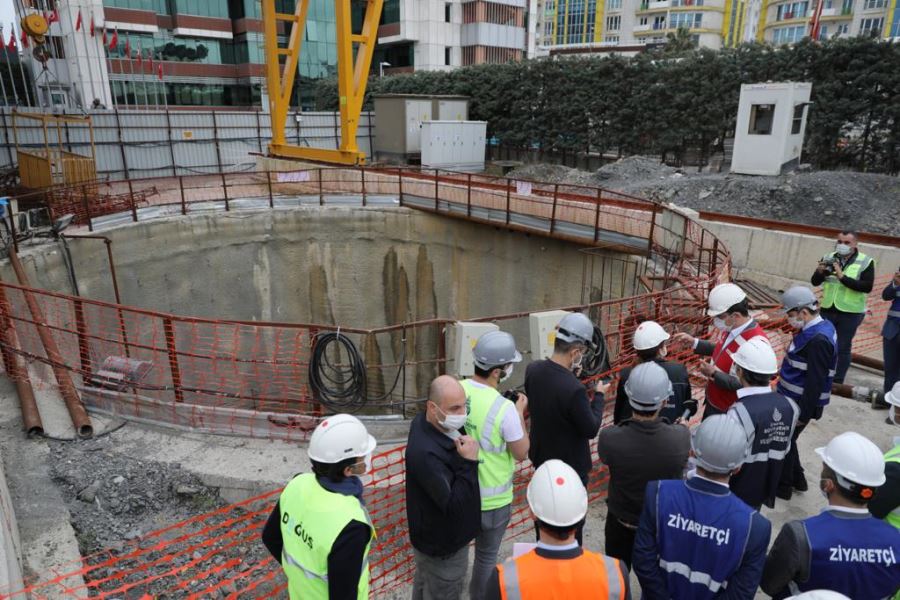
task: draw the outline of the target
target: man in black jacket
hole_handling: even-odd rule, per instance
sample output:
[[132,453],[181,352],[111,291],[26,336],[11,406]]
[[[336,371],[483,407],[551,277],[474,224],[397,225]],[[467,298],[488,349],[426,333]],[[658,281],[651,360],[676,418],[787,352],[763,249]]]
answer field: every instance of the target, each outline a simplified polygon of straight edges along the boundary
[[654,362],[646,362],[635,367],[625,385],[620,384],[626,393],[633,411],[632,416],[615,426],[602,429],[598,439],[598,457],[609,469],[610,477],[608,499],[608,510],[605,528],[605,554],[621,560],[630,567],[635,536],[643,506],[646,485],[650,481],[681,478],[690,453],[690,432],[686,426],[671,424],[659,415],[672,392],[672,384],[666,371]]
[[[529,401],[530,423],[530,440],[529,457],[536,468],[551,458],[561,460],[574,469],[586,487],[592,465],[589,444],[599,431],[602,419],[604,395],[609,385],[598,382],[593,402],[588,399],[586,388],[572,371],[579,370],[587,347],[593,343],[593,325],[587,317],[579,312],[564,316],[558,325],[553,355],[548,359],[531,362],[526,371],[524,386]],[[583,523],[577,530],[577,541],[581,544]]]
[[476,441],[464,433],[466,418],[466,395],[461,385],[452,377],[444,375],[435,379],[430,386],[426,412],[418,414],[411,424],[406,454],[406,494],[409,531],[416,566],[412,600],[453,600],[461,598],[468,568],[468,545],[480,531],[481,503],[478,479],[478,446]]
[[[672,385],[672,394],[663,404],[659,416],[673,424],[684,416],[684,412],[688,410],[688,418],[697,412],[698,404],[692,397],[688,371],[682,364],[665,360],[667,350],[666,345],[671,336],[655,321],[644,321],[636,328],[633,338],[633,346],[641,363],[653,362],[664,369]],[[622,370],[619,380],[614,411],[614,423],[618,424],[632,417],[632,408],[625,390],[632,368],[628,367]]]
[[750,453],[739,472],[733,475],[730,482],[731,491],[752,508],[759,511],[763,504],[773,509],[785,459],[792,444],[792,438],[799,416],[799,408],[793,400],[772,391],[770,387],[771,380],[778,371],[778,362],[774,351],[764,338],[755,338],[743,343],[732,359],[743,388],[737,391],[738,400],[729,410],[729,415],[734,417],[744,428],[751,446]]

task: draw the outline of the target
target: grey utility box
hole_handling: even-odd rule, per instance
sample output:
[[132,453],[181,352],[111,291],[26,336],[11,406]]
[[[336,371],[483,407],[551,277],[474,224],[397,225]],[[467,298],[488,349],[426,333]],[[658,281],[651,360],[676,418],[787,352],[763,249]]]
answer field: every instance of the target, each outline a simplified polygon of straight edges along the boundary
[[374,95],[375,129],[375,160],[405,163],[420,158],[422,147],[421,128],[423,122],[432,120],[449,121],[464,121],[468,119],[468,110],[469,98],[462,96],[440,96],[397,94]]

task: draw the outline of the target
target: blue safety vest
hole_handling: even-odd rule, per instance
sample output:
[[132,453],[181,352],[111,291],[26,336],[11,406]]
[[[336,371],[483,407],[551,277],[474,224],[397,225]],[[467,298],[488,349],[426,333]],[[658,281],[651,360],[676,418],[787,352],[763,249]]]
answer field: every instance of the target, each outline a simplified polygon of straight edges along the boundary
[[684,481],[676,480],[659,481],[657,523],[660,568],[667,572],[667,588],[670,598],[700,600],[713,598],[727,587],[728,579],[739,569],[750,532],[753,510],[733,494],[718,496],[691,489]]
[[777,391],[798,403],[803,394],[806,381],[807,365],[804,357],[799,354],[807,343],[817,335],[822,335],[832,342],[833,350],[832,362],[821,394],[818,400],[817,406],[825,406],[830,402],[831,389],[837,363],[837,333],[832,323],[823,318],[821,321],[800,331],[793,339],[781,366],[777,387]]
[[790,582],[791,593],[821,589],[836,591],[856,600],[876,600],[891,597],[900,587],[900,532],[889,524],[870,515],[866,518],[842,518],[827,511],[803,521],[811,552],[809,580],[802,582]]
[[752,440],[751,452],[738,473],[731,477],[730,488],[733,493],[753,508],[759,509],[763,503],[773,507],[784,460],[791,446],[791,440],[799,415],[799,408],[794,401],[778,393],[771,392],[747,396],[740,399],[729,411],[742,425],[748,438]]

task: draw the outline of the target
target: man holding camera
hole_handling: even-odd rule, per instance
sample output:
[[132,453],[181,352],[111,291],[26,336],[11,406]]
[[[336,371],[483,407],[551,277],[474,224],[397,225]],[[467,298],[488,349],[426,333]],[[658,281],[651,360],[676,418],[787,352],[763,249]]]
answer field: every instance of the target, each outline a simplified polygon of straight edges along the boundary
[[865,315],[866,305],[866,295],[872,291],[875,275],[875,263],[873,259],[859,252],[857,246],[858,242],[856,233],[851,231],[843,231],[838,234],[835,250],[822,258],[811,278],[811,283],[815,286],[822,285],[823,291],[821,316],[833,324],[837,333],[838,341],[838,358],[834,382],[843,383],[851,362],[851,352],[852,340]]
[[501,382],[508,380],[515,364],[522,361],[522,355],[517,350],[513,336],[503,331],[491,331],[480,336],[473,349],[474,376],[461,382],[467,398],[468,416],[465,426],[466,433],[478,442],[478,474],[481,502],[481,530],[475,539],[475,556],[470,587],[470,598],[480,600],[484,594],[487,581],[497,562],[497,556],[503,536],[511,517],[515,461],[523,461],[528,455],[529,439],[525,434],[524,413],[527,406],[527,396],[510,391],[502,395],[498,391]]

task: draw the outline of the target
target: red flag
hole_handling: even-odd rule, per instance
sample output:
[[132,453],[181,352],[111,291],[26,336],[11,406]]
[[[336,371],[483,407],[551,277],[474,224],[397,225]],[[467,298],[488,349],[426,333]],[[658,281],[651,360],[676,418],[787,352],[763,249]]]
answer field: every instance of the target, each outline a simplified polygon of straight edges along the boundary
[[90,28],[89,30],[91,37],[95,37],[95,23],[94,19],[93,14],[91,15]]
[[80,8],[78,12],[75,28],[75,32],[80,31],[81,28],[83,23],[83,19],[82,14]]
[[11,31],[10,37],[7,46],[7,51],[16,51],[18,50],[16,37],[14,31]]
[[104,27],[102,35],[102,42],[104,46],[108,45],[108,41],[106,28]]
[[24,49],[29,47],[29,42],[28,37],[25,31],[23,29],[21,32],[21,41]]
[[147,62],[150,73],[152,74],[153,70],[153,65],[152,50],[148,53],[148,57]]
[[137,54],[136,60],[138,67],[138,68],[142,70],[143,64],[143,53],[142,46],[139,45],[139,48]]
[[158,63],[158,78],[161,82],[163,79],[163,67],[162,63]]
[[54,9],[50,15],[50,17],[48,21],[48,25],[54,22],[59,22],[59,19],[60,20],[58,11],[55,7]]
[[115,50],[117,48],[118,44],[118,37],[117,28],[112,35],[111,38],[109,45],[109,49],[111,50]]
[[125,54],[126,58],[131,59],[131,55],[130,38],[126,38],[125,50]]

